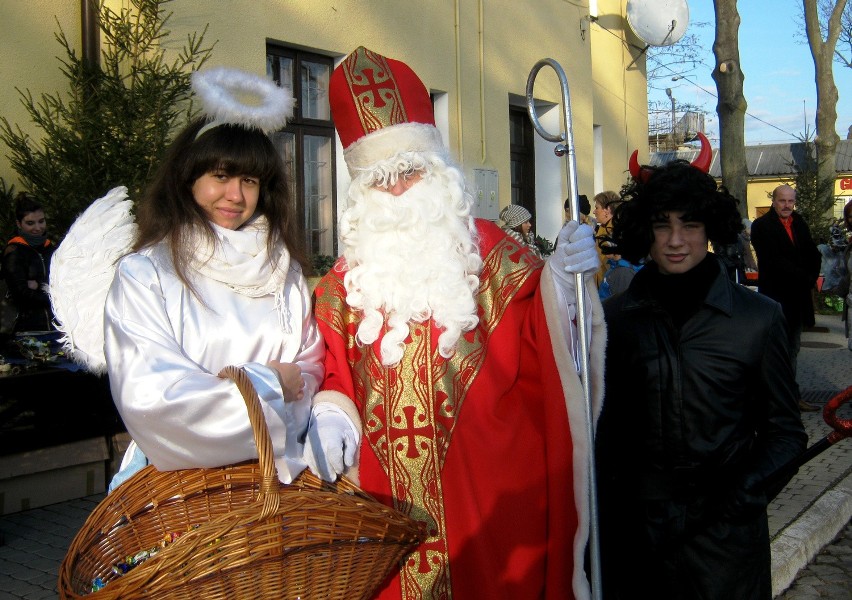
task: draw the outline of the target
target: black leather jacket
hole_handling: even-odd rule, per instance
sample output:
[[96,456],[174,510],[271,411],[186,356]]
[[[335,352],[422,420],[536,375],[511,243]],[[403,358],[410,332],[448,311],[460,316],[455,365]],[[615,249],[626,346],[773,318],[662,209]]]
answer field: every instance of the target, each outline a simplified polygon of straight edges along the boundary
[[605,398],[596,436],[598,479],[604,492],[621,496],[620,501],[666,500],[694,494],[724,497],[735,491],[757,494],[761,504],[778,492],[789,477],[764,494],[755,487],[765,476],[802,452],[807,443],[798,408],[781,307],[778,303],[730,281],[720,268],[698,310],[677,330],[668,314],[655,302],[648,287],[656,274],[645,268],[638,272],[625,292],[603,302],[608,334],[605,377]]

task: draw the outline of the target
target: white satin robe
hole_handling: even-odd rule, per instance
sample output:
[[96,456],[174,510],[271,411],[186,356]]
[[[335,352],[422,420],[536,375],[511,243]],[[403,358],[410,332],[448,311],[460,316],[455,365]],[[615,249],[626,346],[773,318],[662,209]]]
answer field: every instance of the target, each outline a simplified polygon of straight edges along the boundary
[[[175,276],[167,247],[162,243],[153,248],[125,256],[119,263],[105,304],[105,349],[112,396],[129,434],[154,466],[162,470],[221,466],[258,457],[243,397],[233,382],[216,376],[228,364],[245,367],[258,393],[271,436],[280,481],[288,483],[303,470],[302,445],[309,421],[312,398],[323,377],[324,344],[312,314],[310,292],[300,269],[290,266],[284,286],[285,326],[280,325],[273,294],[255,298],[236,293],[223,284],[197,274],[194,283],[206,306]],[[303,399],[285,403],[276,371],[264,365],[271,359],[299,364],[305,384]]]

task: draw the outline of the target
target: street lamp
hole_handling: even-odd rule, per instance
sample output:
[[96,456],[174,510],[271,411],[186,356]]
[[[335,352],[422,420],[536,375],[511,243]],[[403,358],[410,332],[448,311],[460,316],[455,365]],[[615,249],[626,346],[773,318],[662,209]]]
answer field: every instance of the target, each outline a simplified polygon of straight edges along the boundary
[[676,106],[675,99],[672,94],[672,88],[666,88],[666,94],[671,101],[671,137],[674,150],[677,146],[676,129]]

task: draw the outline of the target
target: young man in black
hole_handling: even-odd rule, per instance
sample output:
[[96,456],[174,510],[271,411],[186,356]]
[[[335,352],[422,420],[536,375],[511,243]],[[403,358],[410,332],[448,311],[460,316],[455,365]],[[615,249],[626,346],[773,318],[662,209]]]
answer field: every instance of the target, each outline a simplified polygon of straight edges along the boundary
[[603,593],[606,599],[647,597],[718,600],[771,598],[770,549],[766,505],[790,477],[767,484],[767,477],[804,450],[807,440],[796,403],[795,385],[781,305],[730,280],[718,258],[708,251],[708,242],[731,243],[742,228],[736,200],[703,171],[681,160],[660,168],[644,168],[614,214],[613,237],[622,256],[635,263],[649,256],[624,293],[603,302],[608,332],[605,374],[605,398],[596,436]]

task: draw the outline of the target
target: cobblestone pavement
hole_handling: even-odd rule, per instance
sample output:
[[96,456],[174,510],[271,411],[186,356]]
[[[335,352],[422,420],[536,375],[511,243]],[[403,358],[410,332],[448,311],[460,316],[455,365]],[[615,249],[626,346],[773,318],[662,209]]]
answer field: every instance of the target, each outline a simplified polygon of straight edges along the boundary
[[776,599],[780,600],[810,600],[815,599],[848,600],[852,597],[852,522],[850,522],[830,544],[824,547],[808,565],[800,571],[792,585]]
[[[841,527],[836,537],[824,546],[801,568],[790,585],[781,594],[776,596],[776,600],[809,600],[820,598],[835,600],[852,600],[852,522],[849,518],[849,506],[852,502],[852,487],[840,485],[832,490],[836,503],[828,505],[830,509],[815,513],[815,519],[830,519],[838,506],[846,518],[846,525]],[[802,351],[799,355],[799,369],[796,378],[803,390],[843,390],[852,384],[852,353],[848,349],[839,315],[816,315],[818,329],[826,330],[802,333]],[[846,439],[839,442],[814,461],[803,466],[798,475],[806,476],[808,471],[819,464],[819,476],[840,477],[846,472],[845,482],[852,480],[849,475],[849,458],[852,454],[852,440]],[[803,413],[803,421],[813,444],[814,434],[808,422],[815,413]],[[837,415],[843,418],[852,418],[852,409],[845,405]],[[806,398],[819,406],[823,398]]]
[[[812,520],[828,521],[840,514],[840,518],[845,518],[845,526],[841,526],[838,533],[808,559],[782,593],[776,596],[776,600],[810,600],[815,599],[852,600],[852,521],[849,517],[852,500],[852,478],[849,465],[852,454],[852,440],[846,439],[837,443],[813,461],[803,466],[791,484],[802,478],[834,477],[842,484],[833,486],[830,491],[816,502],[822,510],[813,510]],[[803,333],[797,378],[802,390],[843,390],[852,384],[852,353],[848,349],[839,315],[817,315],[817,330]],[[818,413],[803,413],[803,419],[812,445],[816,435],[824,435],[829,432],[822,420],[812,418]],[[852,418],[852,409],[847,405],[837,413],[842,418]],[[820,406],[828,397],[806,396],[806,399]],[[824,431],[819,434],[813,428],[815,423]],[[770,529],[772,530],[772,511],[770,511]],[[798,522],[806,520],[800,516],[794,521]],[[817,468],[819,473],[810,474]],[[791,524],[788,529],[796,526]]]

